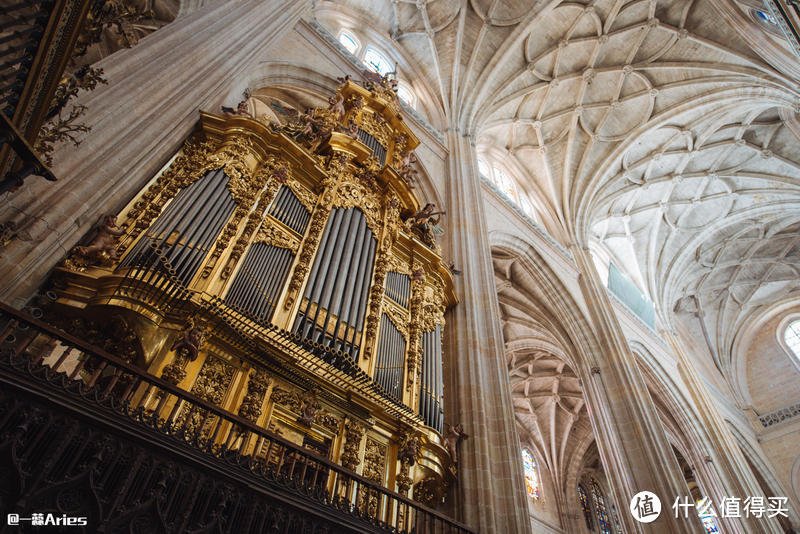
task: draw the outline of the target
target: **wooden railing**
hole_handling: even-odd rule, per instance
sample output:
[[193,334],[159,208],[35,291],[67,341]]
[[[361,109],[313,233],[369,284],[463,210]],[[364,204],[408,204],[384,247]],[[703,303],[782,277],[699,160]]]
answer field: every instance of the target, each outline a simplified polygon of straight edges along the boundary
[[0,379],[32,383],[48,387],[47,399],[63,398],[62,405],[71,405],[76,412],[91,412],[93,416],[112,422],[122,420],[139,428],[139,437],[153,434],[173,445],[175,449],[188,447],[200,454],[198,461],[232,470],[247,483],[269,494],[286,495],[291,506],[312,505],[328,511],[328,520],[348,527],[350,532],[444,533],[469,533],[473,531],[435,511],[381,486],[333,462],[148,373],[119,358],[8,306],[0,303]]

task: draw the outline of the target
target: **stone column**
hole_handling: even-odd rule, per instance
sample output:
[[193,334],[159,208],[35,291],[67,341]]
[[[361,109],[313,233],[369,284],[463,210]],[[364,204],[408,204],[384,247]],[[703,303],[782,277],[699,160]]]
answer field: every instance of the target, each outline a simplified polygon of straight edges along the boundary
[[[676,497],[687,498],[692,502],[688,488],[633,353],[625,337],[607,293],[596,271],[588,251],[573,245],[570,250],[582,275],[579,279],[590,322],[599,346],[579,349],[584,392],[596,440],[614,500],[619,506],[619,518],[625,533],[677,534],[702,532],[702,525],[693,507],[689,509],[689,517],[685,519],[683,511],[677,519],[672,507]],[[628,509],[633,496],[640,491],[654,492],[661,501],[661,514],[653,523],[640,523],[634,520]]]
[[[668,341],[679,361],[679,371],[692,399],[700,425],[706,430],[703,437],[709,450],[701,451],[701,455],[705,456],[706,465],[702,469],[712,473],[708,495],[719,513],[723,497],[739,497],[743,506],[746,496],[761,496],[765,497],[765,507],[768,507],[768,502],[748,463],[725,422],[719,412],[684,345],[677,334],[673,332],[662,332],[663,337]],[[746,534],[781,534],[783,530],[777,518],[761,518],[749,517],[742,511],[739,518],[729,517],[716,519],[719,526],[728,532]]]
[[95,65],[104,69],[108,84],[80,96],[76,103],[87,106],[87,114],[80,120],[93,128],[77,149],[70,145],[60,146],[54,155],[56,184],[33,179],[8,199],[13,206],[3,205],[0,220],[13,219],[26,239],[16,240],[3,250],[0,262],[0,298],[6,301],[27,296],[42,283],[47,273],[96,222],[101,214],[120,210],[159,170],[179,148],[199,119],[198,109],[217,112],[230,86],[264,58],[267,51],[287,34],[310,6],[310,0],[235,0],[213,2],[176,20],[144,38],[133,48],[120,50]]
[[447,222],[450,257],[463,272],[455,278],[455,289],[460,302],[447,317],[447,356],[445,364],[445,420],[451,424],[462,423],[469,438],[460,444],[458,476],[454,491],[457,497],[454,512],[459,520],[485,534],[525,534],[531,532],[521,460],[521,451],[516,429],[499,318],[499,311],[475,150],[469,139],[452,130],[447,133],[447,144],[450,152],[448,161]]

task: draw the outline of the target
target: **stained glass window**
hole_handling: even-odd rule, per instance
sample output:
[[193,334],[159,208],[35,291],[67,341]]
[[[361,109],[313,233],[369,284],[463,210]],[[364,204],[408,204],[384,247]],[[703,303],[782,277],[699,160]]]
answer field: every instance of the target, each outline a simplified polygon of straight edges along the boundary
[[[698,511],[699,516],[707,534],[717,534],[720,532],[715,522],[713,515],[709,514],[703,514]],[[701,509],[701,500],[696,500],[696,509],[699,510]]]
[[597,519],[599,527],[599,532],[602,534],[613,534],[606,506],[604,495],[596,480],[592,478],[591,483],[591,490],[595,508],[595,515]]
[[351,54],[355,54],[356,50],[358,50],[359,46],[357,39],[348,33],[342,32],[339,37],[339,41]]
[[526,488],[529,496],[534,500],[538,501],[540,497],[540,490],[538,478],[538,474],[535,461],[532,455],[528,449],[522,449],[522,458],[526,481]]
[[784,340],[789,349],[790,349],[796,358],[800,359],[800,320],[794,320],[786,328],[784,332]]
[[588,530],[593,530],[593,525],[591,509],[588,496],[582,484],[579,483],[577,487],[582,509]]
[[364,62],[369,69],[383,76],[393,71],[393,66],[387,58],[372,48],[368,48],[364,57]]
[[403,84],[399,84],[397,88],[397,96],[403,101],[411,107],[414,107],[415,98],[413,93],[407,86]]

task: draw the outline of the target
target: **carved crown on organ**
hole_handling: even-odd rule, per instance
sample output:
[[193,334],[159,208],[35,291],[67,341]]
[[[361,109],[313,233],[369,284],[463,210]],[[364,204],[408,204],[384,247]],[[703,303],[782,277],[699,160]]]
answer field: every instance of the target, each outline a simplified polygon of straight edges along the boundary
[[[414,188],[417,173],[413,151],[420,142],[404,122],[388,80],[374,78],[362,86],[347,80],[324,106],[301,112],[289,109],[280,123],[250,116],[245,106],[224,116],[202,113],[196,132],[164,170],[116,217],[104,216],[82,246],[75,247],[53,278],[59,297],[56,307],[67,328],[77,320],[100,323],[110,316],[120,318],[137,342],[138,365],[192,392],[201,381],[215,403],[264,425],[405,493],[413,486],[415,498],[434,505],[456,472],[443,439],[442,375],[444,312],[456,302],[450,270],[444,265],[436,238],[440,213],[417,198]],[[220,379],[209,388],[208,375]]]

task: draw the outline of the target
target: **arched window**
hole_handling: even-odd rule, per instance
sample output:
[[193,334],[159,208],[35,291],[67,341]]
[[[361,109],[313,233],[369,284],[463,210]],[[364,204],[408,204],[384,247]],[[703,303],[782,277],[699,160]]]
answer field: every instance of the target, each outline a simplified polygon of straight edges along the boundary
[[480,174],[487,179],[490,178],[490,170],[488,164],[483,159],[479,158],[478,159],[478,169]]
[[530,201],[524,193],[519,194],[520,206],[522,209],[528,216],[533,217],[535,213],[532,203]]
[[522,448],[522,458],[526,481],[526,487],[529,497],[536,501],[538,501],[540,497],[540,488],[535,460],[530,452],[527,448]]
[[358,49],[359,49],[360,45],[357,39],[353,35],[343,31],[339,36],[339,41],[351,54],[355,54]]
[[397,91],[397,96],[410,107],[414,107],[415,103],[415,96],[413,92],[404,84],[398,84]]
[[591,479],[590,485],[595,509],[595,515],[598,522],[600,534],[612,534],[611,524],[608,513],[603,492],[595,479]]
[[577,488],[580,500],[581,506],[584,516],[588,530],[593,530],[593,525],[591,509],[588,496],[582,484],[578,484]]
[[784,330],[784,340],[787,346],[796,359],[800,360],[800,318],[789,323]]
[[494,168],[493,171],[495,183],[500,189],[504,193],[512,199],[516,200],[516,189],[513,181],[505,172],[498,168]]
[[369,69],[383,76],[393,71],[393,65],[386,57],[374,49],[368,47],[364,57],[364,62]]

